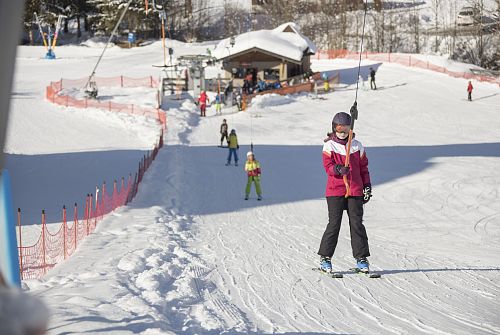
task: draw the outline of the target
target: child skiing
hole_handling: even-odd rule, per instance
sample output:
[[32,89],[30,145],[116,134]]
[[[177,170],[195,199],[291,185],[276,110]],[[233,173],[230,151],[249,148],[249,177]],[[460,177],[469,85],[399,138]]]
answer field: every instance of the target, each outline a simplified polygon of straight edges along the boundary
[[472,96],[473,86],[470,80],[468,83],[467,91],[468,93],[468,101],[472,101]]
[[[363,146],[359,141],[352,139],[350,154],[350,165],[345,167],[346,149],[351,123],[351,115],[341,112],[334,116],[332,124],[333,131],[325,141],[323,148],[323,163],[327,176],[326,196],[328,206],[329,222],[323,235],[318,253],[320,257],[320,270],[327,272],[332,272],[331,258],[336,248],[342,219],[343,211],[346,210],[349,218],[352,251],[357,263],[357,268],[362,272],[369,273],[369,264],[366,257],[370,256],[367,233],[363,224],[363,205],[371,199],[371,186],[368,168],[368,160]],[[347,189],[343,179],[346,175],[350,191],[346,198]]]
[[262,200],[262,195],[260,183],[260,178],[261,172],[260,165],[259,161],[255,160],[255,157],[252,151],[247,152],[247,160],[245,166],[245,170],[247,173],[248,178],[245,195],[245,200],[248,200],[251,190],[252,183],[255,183],[256,192],[258,196],[258,201]]
[[205,91],[203,90],[202,90],[199,97],[198,96],[198,100],[200,108],[200,116],[202,117],[206,117],[206,108],[207,104],[209,101],[209,99]]
[[229,149],[229,153],[227,161],[226,166],[229,166],[231,163],[231,159],[234,153],[235,166],[238,166],[238,160],[237,149],[239,149],[238,139],[237,138],[236,132],[233,128],[229,136],[229,143],[228,145]]
[[225,139],[229,147],[228,127],[226,119],[224,119],[222,125],[221,123],[220,131],[221,137],[220,141],[221,143],[220,145],[222,148],[223,144],[223,140]]
[[221,98],[219,93],[216,95],[215,102],[216,115],[222,115],[221,108]]

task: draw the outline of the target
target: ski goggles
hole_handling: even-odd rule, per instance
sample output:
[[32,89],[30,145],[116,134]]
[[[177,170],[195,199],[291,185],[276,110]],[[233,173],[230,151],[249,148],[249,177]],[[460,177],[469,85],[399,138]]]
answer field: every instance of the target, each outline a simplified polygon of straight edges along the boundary
[[335,126],[335,132],[342,133],[348,133],[351,129],[350,125],[341,125],[339,124]]

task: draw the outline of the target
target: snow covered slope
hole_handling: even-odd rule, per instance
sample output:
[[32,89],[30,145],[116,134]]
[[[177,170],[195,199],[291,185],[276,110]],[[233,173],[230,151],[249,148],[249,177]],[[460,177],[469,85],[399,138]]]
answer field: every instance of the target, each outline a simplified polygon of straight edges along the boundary
[[[112,334],[272,334],[494,334],[500,332],[499,308],[500,176],[500,90],[497,86],[475,82],[474,102],[466,102],[466,81],[437,73],[390,64],[364,63],[363,71],[376,66],[379,91],[360,91],[357,137],[367,147],[374,187],[374,197],[365,207],[365,222],[370,239],[372,268],[384,274],[378,281],[349,274],[337,281],[310,271],[318,262],[317,249],[328,217],[323,194],[326,177],[321,165],[322,142],[335,112],[348,110],[354,99],[355,62],[340,60],[314,63],[316,69],[343,71],[341,87],[337,91],[323,96],[325,100],[305,96],[257,98],[248,112],[234,113],[225,109],[222,117],[209,110],[209,117],[200,120],[191,101],[171,103],[167,143],[146,176],[136,200],[101,223],[96,232],[83,243],[76,255],[49,273],[43,280],[27,282],[34,294],[43,298],[53,310],[50,334],[73,333]],[[223,118],[238,132],[242,159],[252,141],[262,166],[264,201],[242,200],[246,177],[241,167],[224,166],[227,151],[219,148],[218,128]],[[344,271],[353,265],[346,220],[333,262],[336,270]],[[131,73],[144,69],[131,54],[119,58]]]

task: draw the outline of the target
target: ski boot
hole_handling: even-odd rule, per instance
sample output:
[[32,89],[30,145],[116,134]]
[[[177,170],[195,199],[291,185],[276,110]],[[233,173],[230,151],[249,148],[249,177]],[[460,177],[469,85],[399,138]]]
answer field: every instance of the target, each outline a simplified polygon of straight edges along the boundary
[[247,194],[244,199],[247,200],[249,200],[249,196]]
[[259,194],[257,200],[260,201],[262,200],[262,196],[260,195]]
[[224,165],[227,166],[231,165],[230,164],[230,162],[228,162]]
[[323,256],[321,256],[320,261],[320,265],[319,269],[324,272],[329,273],[333,272],[332,271],[331,257]]
[[360,258],[356,259],[357,265],[357,269],[359,272],[368,273],[369,273],[369,264],[368,260],[364,257],[362,258]]
[[238,166],[238,162],[235,162],[235,166]]

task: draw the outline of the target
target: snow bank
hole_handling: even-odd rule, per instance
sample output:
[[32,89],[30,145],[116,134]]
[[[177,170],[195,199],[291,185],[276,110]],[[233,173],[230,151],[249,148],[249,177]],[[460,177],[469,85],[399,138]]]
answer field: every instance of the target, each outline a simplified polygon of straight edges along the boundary
[[251,104],[251,109],[263,108],[282,105],[287,104],[293,101],[293,98],[288,95],[283,96],[283,95],[276,94],[272,93],[274,94],[268,94],[258,95],[252,99]]

